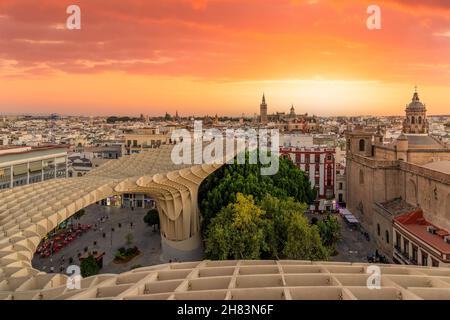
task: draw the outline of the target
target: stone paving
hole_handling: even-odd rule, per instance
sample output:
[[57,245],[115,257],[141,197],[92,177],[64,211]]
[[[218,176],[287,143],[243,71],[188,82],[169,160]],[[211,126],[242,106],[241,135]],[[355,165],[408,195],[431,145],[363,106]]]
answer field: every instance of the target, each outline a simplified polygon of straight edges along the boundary
[[[164,262],[161,258],[161,239],[159,231],[154,232],[152,227],[145,224],[143,219],[148,209],[139,209],[119,208],[95,205],[85,208],[85,214],[78,220],[74,220],[74,223],[97,225],[97,232],[92,228],[59,252],[48,258],[41,258],[38,254],[33,257],[33,267],[46,272],[50,272],[52,265],[55,272],[60,272],[60,267],[63,267],[64,273],[69,263],[69,258],[72,257],[74,265],[79,265],[79,261],[77,257],[78,252],[82,253],[86,245],[90,251],[94,249],[100,252],[106,252],[103,261],[103,267],[99,273],[121,273],[129,270],[132,266],[137,265],[147,266],[160,264]],[[133,245],[137,246],[142,253],[129,262],[124,264],[117,264],[113,262],[115,252],[121,247],[127,247],[126,242],[126,235],[131,231],[133,235]],[[109,217],[102,224],[98,219],[104,216]],[[106,238],[102,236],[103,232],[106,233]],[[98,242],[94,248],[94,241]],[[64,263],[61,262],[64,255]],[[110,231],[114,227],[114,232]]]
[[[368,241],[364,235],[357,229],[351,228],[338,213],[333,215],[337,218],[341,226],[341,238],[336,247],[338,254],[335,256],[330,257],[330,261],[343,262],[368,262],[367,257],[369,255],[375,255],[376,247],[372,240]],[[306,215],[311,222],[312,216],[320,220],[326,217],[326,214],[322,215],[307,213]]]
[[339,254],[330,258],[331,261],[348,262],[368,262],[367,257],[369,255],[374,255],[376,250],[376,246],[372,240],[368,241],[359,229],[355,229],[350,227],[344,220],[340,215],[336,215],[341,225],[341,231],[342,239],[338,242],[337,246],[337,250]]

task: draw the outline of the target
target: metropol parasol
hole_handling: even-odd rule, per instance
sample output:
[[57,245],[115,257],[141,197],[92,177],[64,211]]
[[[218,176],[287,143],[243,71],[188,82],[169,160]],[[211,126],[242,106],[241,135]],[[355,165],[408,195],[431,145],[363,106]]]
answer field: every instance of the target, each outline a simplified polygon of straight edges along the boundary
[[[172,145],[164,145],[143,153],[123,157],[100,166],[83,177],[53,180],[24,186],[0,192],[0,299],[179,299],[390,299],[450,299],[450,269],[392,265],[379,265],[380,276],[379,288],[367,288],[371,265],[360,263],[319,262],[283,260],[279,261],[201,261],[200,213],[197,202],[198,189],[202,181],[221,166],[220,164],[176,165],[171,161]],[[80,288],[72,289],[67,286],[68,275],[42,272],[32,267],[31,260],[40,241],[54,228],[80,210],[109,196],[132,192],[146,193],[155,199],[160,214],[162,247],[165,257],[178,257],[182,260],[200,260],[196,262],[172,263],[140,268],[120,274],[102,274],[82,279]],[[235,157],[231,154],[225,158]]]

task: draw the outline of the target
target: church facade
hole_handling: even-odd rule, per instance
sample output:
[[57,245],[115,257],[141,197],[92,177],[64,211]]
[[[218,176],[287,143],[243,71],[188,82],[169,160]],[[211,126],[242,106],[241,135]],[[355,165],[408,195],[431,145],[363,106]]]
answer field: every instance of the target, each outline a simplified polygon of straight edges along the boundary
[[[397,235],[394,231],[393,225],[396,220],[404,221],[396,218],[419,210],[423,216],[419,223],[425,221],[445,230],[450,230],[450,149],[445,148],[443,144],[428,134],[428,124],[425,105],[420,102],[419,96],[416,90],[410,103],[406,108],[406,115],[403,125],[403,133],[391,143],[385,143],[381,131],[369,131],[362,128],[356,128],[352,131],[346,133],[347,148],[346,155],[346,169],[347,205],[350,211],[355,214],[363,226],[369,233],[380,251],[391,260],[401,263],[395,256],[396,247],[401,246],[406,249],[406,254],[413,252],[415,244],[400,239],[401,243],[397,243]],[[428,233],[424,235],[426,239],[418,239],[417,242],[426,241],[439,244],[446,241],[445,231],[440,238],[429,238]],[[447,263],[445,254],[439,261],[443,264],[450,263],[450,255]]]

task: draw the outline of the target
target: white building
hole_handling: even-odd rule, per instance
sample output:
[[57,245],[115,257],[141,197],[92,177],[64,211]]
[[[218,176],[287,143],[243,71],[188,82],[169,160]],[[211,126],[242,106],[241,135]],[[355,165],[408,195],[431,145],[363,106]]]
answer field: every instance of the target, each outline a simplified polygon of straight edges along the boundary
[[63,178],[67,178],[67,150],[59,146],[31,147],[16,147],[8,146],[6,147],[0,147],[0,189],[6,189],[52,179]]

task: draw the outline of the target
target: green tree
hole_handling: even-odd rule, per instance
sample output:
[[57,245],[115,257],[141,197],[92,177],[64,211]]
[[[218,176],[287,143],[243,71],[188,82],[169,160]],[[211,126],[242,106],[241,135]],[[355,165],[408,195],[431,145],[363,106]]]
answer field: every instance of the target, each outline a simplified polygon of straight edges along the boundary
[[149,226],[153,226],[153,230],[155,231],[155,227],[156,225],[159,229],[160,223],[159,214],[157,210],[156,209],[152,209],[148,211],[148,212],[144,217],[144,222],[148,224]]
[[265,241],[266,222],[263,218],[264,212],[255,204],[252,196],[248,196],[238,193],[236,196],[236,203],[232,203],[222,209],[216,217],[212,220],[207,232],[205,253],[208,258],[220,260],[233,259],[259,259],[262,251],[267,250],[267,245]]
[[83,259],[80,265],[81,273],[82,277],[87,277],[95,275],[99,273],[100,269],[100,267],[96,260],[94,256],[90,254],[87,258]]
[[293,198],[281,199],[266,195],[261,202],[261,207],[266,213],[266,218],[270,222],[267,235],[269,246],[269,254],[263,258],[278,259],[295,259],[318,260],[326,260],[328,257],[328,253],[321,240],[318,230],[315,226],[310,226],[303,212],[306,210],[306,205],[295,202]]
[[279,158],[279,170],[274,176],[265,176],[261,175],[261,164],[249,164],[249,158],[250,154],[246,152],[245,157],[246,160],[245,164],[237,164],[237,158],[233,164],[228,164],[222,167],[214,173],[207,177],[200,187],[199,194],[199,202],[203,220],[203,230],[206,230],[210,222],[222,208],[236,201],[236,193],[240,192],[245,195],[252,195],[254,199],[258,202],[262,200],[266,194],[270,194],[281,199],[285,199],[291,196],[296,201],[302,203],[309,203],[314,199],[315,195],[310,183],[303,171],[296,167],[290,159]]
[[309,226],[307,219],[299,215],[293,215],[291,223],[288,227],[287,240],[283,252],[287,259],[308,260],[327,260],[329,255],[327,248],[323,244],[316,226]]
[[213,218],[206,234],[206,256],[211,259],[223,260],[228,259],[291,259],[324,260],[328,259],[328,250],[323,244],[317,227],[309,225],[308,221],[303,214],[306,206],[296,202],[291,198],[280,199],[266,194],[259,207],[254,201],[253,197],[238,193],[236,203],[232,203],[221,210],[217,216]]
[[316,223],[322,240],[325,246],[326,246],[334,253],[336,249],[336,244],[341,238],[341,227],[339,222],[336,217],[329,215],[326,218]]

